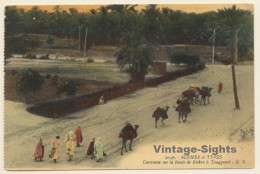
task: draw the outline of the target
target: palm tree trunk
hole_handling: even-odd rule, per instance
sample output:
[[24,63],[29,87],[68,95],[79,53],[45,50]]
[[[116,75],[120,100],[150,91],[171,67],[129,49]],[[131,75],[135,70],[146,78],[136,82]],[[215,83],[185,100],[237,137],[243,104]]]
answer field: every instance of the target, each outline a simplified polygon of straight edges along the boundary
[[85,75],[85,67],[86,59],[85,61],[86,55],[87,40],[88,28],[88,27],[87,28],[85,34],[84,48],[84,80],[86,80]]
[[240,109],[238,98],[237,93],[236,79],[235,72],[235,68],[233,63],[232,65],[232,72],[233,86],[234,95],[235,101],[235,105],[236,109]]
[[237,93],[237,87],[236,82],[235,69],[234,64],[237,64],[237,56],[238,58],[237,49],[237,29],[235,29],[234,38],[234,55],[233,53],[234,57],[232,67],[232,73],[233,85],[234,97],[235,101],[235,105],[236,109],[240,109],[238,98]]
[[81,51],[81,26],[79,24],[79,39],[78,37],[79,41],[79,51]]
[[237,46],[238,42],[237,37],[237,29],[235,29],[234,43],[234,63],[237,64],[238,58],[238,51]]
[[88,26],[85,33],[84,47],[84,59],[86,57],[86,53],[87,43],[87,38],[88,30]]

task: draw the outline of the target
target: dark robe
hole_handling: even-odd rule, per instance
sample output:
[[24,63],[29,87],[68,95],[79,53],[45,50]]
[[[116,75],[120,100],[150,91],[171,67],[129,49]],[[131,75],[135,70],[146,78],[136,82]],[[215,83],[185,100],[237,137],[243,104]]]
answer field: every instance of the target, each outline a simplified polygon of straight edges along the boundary
[[91,156],[94,155],[94,145],[95,141],[91,141],[88,148],[86,156],[87,155]]

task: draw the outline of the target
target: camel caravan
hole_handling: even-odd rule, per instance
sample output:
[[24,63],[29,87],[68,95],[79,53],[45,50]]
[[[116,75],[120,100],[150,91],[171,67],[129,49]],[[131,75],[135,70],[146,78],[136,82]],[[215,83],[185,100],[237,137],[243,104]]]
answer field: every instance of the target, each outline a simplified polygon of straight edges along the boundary
[[[177,107],[175,106],[172,107],[179,113],[179,123],[181,123],[181,121],[180,118],[184,124],[187,120],[187,117],[188,113],[191,113],[190,105],[193,105],[193,103],[197,104],[199,101],[199,97],[201,94],[200,106],[203,100],[204,106],[206,103],[206,98],[208,102],[208,104],[210,104],[209,99],[210,96],[211,98],[211,92],[212,88],[204,86],[200,89],[200,87],[193,85],[183,92],[182,91],[182,96],[175,102],[179,105]],[[167,111],[169,110],[169,106],[166,106],[166,108],[162,108],[158,107],[154,112],[152,116],[154,119],[155,117],[155,128],[157,128],[157,121],[161,118],[162,127],[164,124],[164,120],[168,118]]]
[[[211,96],[211,92],[212,88],[203,86],[202,86],[201,90],[198,86],[190,86],[189,89],[182,92],[182,96],[175,102],[179,105],[173,107],[179,114],[179,123],[181,123],[181,118],[183,123],[187,122],[187,117],[188,113],[191,113],[190,105],[197,104],[199,101],[199,97],[201,94],[200,106],[203,100],[204,106],[206,103],[206,99],[210,105],[209,98]],[[71,161],[73,159],[74,155],[75,146],[80,147],[80,143],[83,141],[82,132],[80,126],[78,126],[74,134],[71,130],[68,134],[65,140],[67,153],[68,157],[68,161]],[[140,125],[134,125],[134,127],[127,121],[122,129],[119,134],[119,138],[122,138],[121,155],[123,155],[123,150],[125,147],[125,152],[127,152],[126,142],[130,139],[129,151],[132,151],[132,145],[133,139],[137,138],[137,130]],[[89,145],[86,155],[91,157],[92,160],[95,156],[98,163],[102,160],[104,156],[107,156],[103,149],[103,147],[100,137],[95,143],[95,138],[93,138]],[[166,106],[165,108],[158,107],[153,113],[152,117],[155,118],[155,128],[157,128],[157,122],[161,117],[161,126],[163,126],[165,119],[168,119],[168,115],[167,113],[170,107]],[[53,145],[49,157],[53,159],[55,164],[60,156],[60,138],[61,137],[57,136],[53,143]],[[38,158],[42,161],[44,153],[44,146],[41,137],[37,144],[33,156],[36,162]],[[218,93],[221,93],[223,85],[221,82],[219,82]]]

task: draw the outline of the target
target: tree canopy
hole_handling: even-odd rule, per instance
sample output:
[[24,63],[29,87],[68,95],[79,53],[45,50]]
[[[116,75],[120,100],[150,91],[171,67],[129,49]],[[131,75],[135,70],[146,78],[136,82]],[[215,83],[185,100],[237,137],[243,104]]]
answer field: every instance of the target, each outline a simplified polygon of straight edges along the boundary
[[[125,31],[133,31],[132,28],[140,23],[140,29],[147,40],[161,44],[193,44],[208,45],[210,41],[209,39],[212,35],[213,28],[217,28],[216,45],[226,46],[228,44],[225,40],[226,33],[232,30],[232,27],[223,29],[223,23],[219,22],[218,18],[225,18],[225,23],[236,27],[243,21],[247,21],[247,27],[240,27],[240,33],[243,33],[245,39],[248,38],[248,40],[244,42],[252,42],[252,32],[245,32],[249,30],[253,32],[253,15],[251,11],[231,8],[229,9],[219,9],[217,13],[212,11],[203,13],[187,13],[180,10],[174,10],[167,8],[160,8],[155,5],[147,5],[143,10],[139,11],[135,9],[137,5],[109,5],[105,6],[100,6],[100,8],[96,10],[93,9],[87,12],[78,12],[76,8],[71,8],[68,10],[63,10],[61,6],[57,6],[51,11],[42,10],[36,6],[27,11],[19,9],[15,6],[7,6],[5,10],[5,30],[6,34],[33,33],[55,35],[62,37],[78,38],[78,29],[81,24],[83,32],[87,26],[89,29],[89,36],[92,38],[103,38],[101,39],[91,39],[96,44],[120,44],[119,39]],[[235,10],[237,11],[235,20],[233,20],[232,13]],[[225,17],[228,13],[231,17]]]
[[7,6],[5,9],[5,34],[8,36],[14,36],[22,33],[54,35],[60,37],[65,37],[79,39],[79,29],[81,33],[81,42],[84,43],[84,33],[88,27],[88,45],[121,45],[120,40],[125,33],[135,31],[137,26],[147,44],[186,44],[211,45],[213,29],[216,29],[216,37],[215,42],[216,46],[227,46],[232,48],[233,38],[231,34],[235,28],[239,28],[238,34],[239,42],[238,40],[239,55],[243,56],[249,49],[253,49],[254,34],[253,29],[254,25],[252,12],[248,10],[238,9],[236,7],[219,9],[217,12],[212,11],[201,13],[189,13],[179,10],[173,10],[169,8],[160,8],[156,5],[147,5],[143,10],[139,11],[135,9],[137,5],[108,5],[102,6],[98,9],[93,9],[89,11],[81,12],[74,8],[67,10],[62,9],[62,6],[55,6],[53,11],[49,11],[43,10],[36,6],[27,11],[23,9],[19,9],[15,6]]
[[116,55],[117,57],[117,63],[121,70],[123,70],[127,65],[127,71],[128,69],[131,78],[131,82],[145,81],[144,80],[145,76],[148,72],[148,67],[153,64],[153,58],[151,49],[149,45],[145,44],[143,37],[137,32],[131,32],[124,35],[122,40],[122,44],[119,50]]
[[[216,21],[219,26],[223,27],[224,31],[222,32],[226,32],[227,37],[226,41],[231,49],[235,64],[237,60],[238,49],[239,51],[240,49],[240,53],[245,54],[246,50],[250,48],[253,48],[253,16],[251,11],[238,9],[234,4],[231,8],[227,8],[219,9],[217,15],[217,21]],[[238,41],[239,38],[239,43]]]

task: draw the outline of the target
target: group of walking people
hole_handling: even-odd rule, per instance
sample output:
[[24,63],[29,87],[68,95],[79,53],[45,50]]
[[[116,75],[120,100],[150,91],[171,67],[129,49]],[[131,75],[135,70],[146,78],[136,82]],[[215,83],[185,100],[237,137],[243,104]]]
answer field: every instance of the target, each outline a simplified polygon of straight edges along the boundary
[[[68,161],[72,161],[73,158],[75,154],[74,155],[75,150],[75,146],[80,147],[80,143],[82,143],[83,139],[81,127],[79,126],[78,125],[74,134],[71,130],[67,135],[64,142],[65,142],[66,152],[68,157]],[[103,158],[103,156],[107,156],[106,155],[103,150],[103,145],[101,141],[100,137],[99,137],[96,142],[94,137],[88,147],[86,155],[91,157],[92,160],[95,156],[97,158],[97,162],[100,162]],[[48,158],[52,158],[55,164],[59,159],[61,154],[61,152],[60,148],[61,142],[60,137],[58,134],[54,140],[52,144],[51,150]],[[42,138],[41,137],[37,144],[33,155],[35,161],[42,160],[44,156],[44,146]]]

